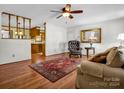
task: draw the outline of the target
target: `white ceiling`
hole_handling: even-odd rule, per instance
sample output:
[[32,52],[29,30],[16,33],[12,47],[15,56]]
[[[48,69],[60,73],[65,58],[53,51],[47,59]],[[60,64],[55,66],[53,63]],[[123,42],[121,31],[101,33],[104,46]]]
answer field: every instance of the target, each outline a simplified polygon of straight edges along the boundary
[[124,5],[122,4],[119,5],[115,4],[112,5],[108,4],[107,5],[103,4],[100,5],[96,4],[72,4],[72,10],[81,9],[84,11],[82,14],[73,14],[74,18],[74,19],[71,20],[67,18],[62,17],[59,19],[57,19],[55,18],[61,14],[55,13],[50,12],[50,10],[59,10],[63,8],[64,4],[33,4],[35,5],[29,4],[1,4],[0,6],[0,10],[6,12],[15,14],[31,18],[32,20],[32,24],[33,26],[42,24],[44,22],[50,21],[54,23],[55,24],[60,25],[65,27],[69,27],[83,24],[87,24],[91,23],[96,22],[107,20],[113,19],[115,18],[124,17]]

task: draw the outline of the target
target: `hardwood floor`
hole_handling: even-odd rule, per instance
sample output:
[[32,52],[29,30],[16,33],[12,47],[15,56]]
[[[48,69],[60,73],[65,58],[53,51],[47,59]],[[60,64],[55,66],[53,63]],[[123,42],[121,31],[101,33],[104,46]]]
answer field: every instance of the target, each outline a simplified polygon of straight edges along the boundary
[[[24,89],[27,88],[29,89],[34,88],[32,89],[37,88],[54,89],[59,88],[70,89],[75,88],[76,71],[76,70],[72,72],[64,77],[53,83],[48,80],[39,74],[29,67],[30,64],[40,62],[44,62],[44,61],[52,59],[57,57],[64,56],[69,56],[66,54],[55,55],[47,57],[42,57],[41,55],[35,54],[36,55],[32,55],[32,60],[21,61],[19,62],[9,64],[1,65],[0,66],[0,88],[15,88],[13,89],[22,88]],[[81,61],[86,60],[86,57],[81,57],[83,58],[75,58],[73,59]]]

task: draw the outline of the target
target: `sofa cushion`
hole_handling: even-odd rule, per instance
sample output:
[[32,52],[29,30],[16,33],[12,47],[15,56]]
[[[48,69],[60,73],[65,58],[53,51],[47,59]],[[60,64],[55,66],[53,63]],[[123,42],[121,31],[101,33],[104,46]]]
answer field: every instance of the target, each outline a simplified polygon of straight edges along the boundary
[[116,48],[112,49],[108,54],[107,57],[107,61],[106,65],[113,67],[122,67],[123,64],[124,66],[124,56],[123,52],[119,51],[118,48]]
[[88,60],[91,61],[99,63],[106,63],[106,59],[107,55],[114,47],[107,49],[105,52],[99,53],[89,58]]

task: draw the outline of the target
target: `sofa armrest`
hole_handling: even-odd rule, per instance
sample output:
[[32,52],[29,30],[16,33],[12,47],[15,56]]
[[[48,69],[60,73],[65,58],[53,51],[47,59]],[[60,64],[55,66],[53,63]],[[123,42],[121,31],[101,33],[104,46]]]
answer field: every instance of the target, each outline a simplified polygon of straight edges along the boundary
[[79,71],[81,75],[81,72],[83,74],[87,74],[97,77],[102,78],[103,76],[106,77],[115,77],[120,79],[122,79],[120,80],[124,82],[124,69],[122,68],[116,68],[105,65],[106,64],[97,63],[89,61],[84,61],[86,62],[82,62],[80,66],[79,68],[78,66],[79,70],[78,73]]
[[103,76],[103,71],[104,65],[99,63],[98,63],[87,61],[83,62],[82,61],[80,68],[80,69],[82,73],[91,75],[97,77],[102,78]]

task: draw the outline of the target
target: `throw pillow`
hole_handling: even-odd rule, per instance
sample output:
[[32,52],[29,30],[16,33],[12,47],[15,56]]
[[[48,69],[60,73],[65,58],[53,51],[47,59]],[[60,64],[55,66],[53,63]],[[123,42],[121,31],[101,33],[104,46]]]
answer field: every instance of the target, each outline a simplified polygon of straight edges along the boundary
[[124,65],[124,56],[123,52],[119,51],[118,48],[115,48],[111,50],[107,56],[107,63],[105,63],[109,66],[114,67],[122,67],[120,66]]
[[109,52],[114,48],[116,47],[113,47],[108,49],[104,52],[100,53],[93,56],[88,59],[90,61],[101,63],[106,63],[106,57]]
[[106,56],[101,54],[101,53],[98,54],[92,57],[88,58],[89,61],[98,62],[98,63],[101,62],[101,63],[106,61]]

